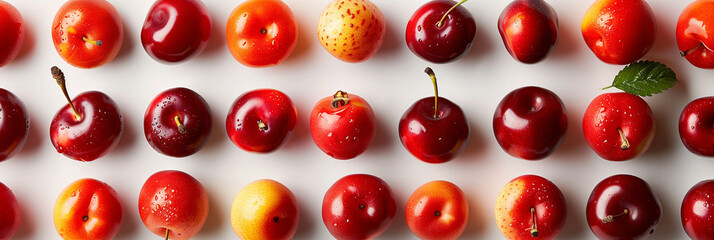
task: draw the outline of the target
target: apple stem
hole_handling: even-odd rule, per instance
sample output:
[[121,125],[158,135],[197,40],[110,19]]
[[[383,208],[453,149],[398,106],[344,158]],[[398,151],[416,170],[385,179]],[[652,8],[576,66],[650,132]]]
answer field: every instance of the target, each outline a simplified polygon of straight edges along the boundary
[[79,113],[76,109],[71,100],[66,89],[65,76],[61,70],[56,66],[52,66],[51,71],[52,75],[61,89],[73,112],[76,120],[80,120],[81,118],[80,114]]
[[680,54],[683,58],[684,57],[689,54],[695,51],[704,45],[700,41],[700,44],[693,48],[687,49],[689,50],[681,51]]
[[92,40],[88,38],[85,36],[83,36],[82,39],[83,41],[88,42],[97,46],[100,46],[104,43],[100,40]]
[[621,129],[619,128],[617,128],[618,133],[619,132],[621,139],[622,143],[620,147],[621,147],[621,150],[628,150],[630,147],[631,146],[625,135]]
[[431,68],[430,67],[426,67],[426,69],[424,70],[429,76],[430,77],[433,84],[435,95],[434,99],[435,97],[434,104],[435,102],[434,109],[434,118],[437,118],[438,112],[437,103],[438,105],[438,89],[437,82],[435,74]]
[[165,236],[165,240],[168,240],[169,239],[169,235],[170,231],[167,227],[166,229]]
[[627,209],[623,209],[625,210],[621,213],[616,215],[609,215],[602,219],[603,224],[604,223],[608,223],[612,222],[617,218],[625,215],[629,213],[629,210]]
[[331,106],[334,108],[338,108],[347,105],[349,102],[349,95],[341,90],[339,90],[333,95],[333,99],[331,102]]
[[179,133],[184,134],[187,132],[186,129],[185,125],[183,124],[182,123],[179,116],[177,114],[174,118],[174,120],[177,126]]
[[439,22],[438,21],[436,27],[441,28],[443,26],[443,22],[448,14],[454,10],[454,9],[462,4],[468,0],[463,0],[461,1],[450,8],[442,17]]
[[535,216],[536,210],[534,207],[531,207],[530,210],[532,215],[532,219],[533,223],[532,228],[530,231],[531,236],[534,237],[538,237],[539,233],[537,229],[536,218],[536,214]]
[[263,131],[267,131],[268,129],[267,123],[266,125],[262,120],[258,120],[258,126],[259,130]]

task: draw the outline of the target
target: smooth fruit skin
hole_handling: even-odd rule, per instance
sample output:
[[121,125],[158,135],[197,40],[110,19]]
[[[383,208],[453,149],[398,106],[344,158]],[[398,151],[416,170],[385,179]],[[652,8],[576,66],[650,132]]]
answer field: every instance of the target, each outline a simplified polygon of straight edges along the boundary
[[[696,67],[708,69],[714,69],[714,0],[698,0],[689,4],[682,12],[677,22],[676,31],[676,38],[679,50],[683,52],[694,48],[694,50],[686,54],[685,58]],[[701,44],[701,47],[697,47]]]
[[7,186],[0,182],[0,240],[10,240],[17,231],[19,227],[21,220],[21,214],[19,205],[13,193]]
[[591,6],[586,13],[582,21],[581,30],[585,42],[592,51],[601,61],[611,64],[627,64],[635,61],[643,57],[652,48],[656,34],[656,24],[654,15],[648,4],[643,0],[597,0]]
[[714,239],[714,220],[712,216],[714,213],[714,180],[705,180],[696,184],[688,191],[684,197],[681,208],[681,220],[685,231],[692,240],[710,240]]
[[[597,238],[602,240],[615,239],[647,239],[654,231],[658,225],[661,219],[661,205],[658,199],[649,186],[645,181],[637,177],[630,175],[616,175],[605,179],[596,185],[591,194],[586,206],[586,217],[590,228]],[[604,223],[603,219],[610,215],[617,215],[623,213],[626,208],[629,213],[615,218],[612,222]]]
[[288,57],[296,47],[298,34],[298,27],[294,16],[289,6],[280,0],[249,0],[242,3],[235,8],[230,15],[226,27],[226,32],[228,48],[235,59],[242,64],[249,67],[267,67],[276,65],[280,63]]
[[391,194],[391,190],[387,183],[377,177],[366,174],[352,174],[344,177],[335,182],[327,191],[323,199],[322,208],[322,216],[323,222],[332,236],[338,240],[347,239],[371,239],[376,237],[386,230],[390,224],[396,212],[396,203]]
[[435,63],[445,63],[454,61],[467,54],[472,46],[476,36],[477,28],[473,17],[469,11],[461,5],[455,8],[443,22],[441,27],[437,26],[438,22],[451,7],[457,4],[454,0],[433,0],[426,3],[414,12],[407,24],[405,37],[407,45],[412,52],[423,59]]
[[24,21],[19,11],[12,5],[4,1],[0,1],[0,33],[3,33],[0,36],[0,67],[4,66],[11,62],[20,52],[24,39]]
[[115,190],[105,183],[94,179],[86,178],[75,181],[72,183],[61,192],[55,203],[54,210],[54,221],[55,227],[59,235],[64,239],[113,239],[119,231],[123,218],[123,211],[119,196]]
[[240,148],[246,151],[264,153],[272,152],[284,144],[292,135],[297,122],[297,111],[291,99],[284,93],[280,91],[272,89],[257,89],[245,93],[240,96],[233,102],[226,119],[226,132],[233,143]]
[[409,228],[418,238],[426,240],[443,240],[456,239],[462,234],[466,227],[469,215],[469,209],[466,197],[462,190],[456,185],[450,182],[438,180],[426,183],[415,190],[408,199],[405,212],[406,221]]
[[425,162],[430,163],[441,163],[449,161],[454,158],[463,150],[470,137],[470,130],[464,114],[461,108],[446,98],[439,97],[437,106],[438,110],[435,118],[434,103],[434,97],[425,97],[414,103],[402,116],[399,123],[399,133],[400,139],[403,145],[412,155]]
[[370,105],[362,98],[354,94],[349,94],[349,103],[335,107],[331,105],[334,97],[327,97],[322,99],[316,103],[311,113],[310,120],[310,128],[311,134],[316,145],[324,152],[335,159],[344,160],[351,159],[361,154],[368,148],[376,134],[376,122],[374,113]]
[[[52,37],[55,48],[61,57],[68,63],[79,68],[92,68],[101,66],[112,60],[118,53],[122,45],[124,34],[122,21],[116,10],[110,3],[105,0],[69,0],[60,8],[54,18],[52,25]],[[83,40],[83,36],[93,41],[100,40],[102,41],[101,47]]]
[[7,90],[0,88],[0,137],[0,162],[12,157],[20,151],[28,138],[30,126],[30,119],[24,104],[19,98]]
[[[497,199],[495,207],[495,216],[497,224],[500,230],[505,237],[512,240],[521,239],[555,239],[564,225],[567,217],[567,208],[564,196],[557,186],[550,181],[542,177],[534,175],[523,175],[512,180],[502,189]],[[532,237],[533,224],[534,220],[535,215],[536,229],[538,233],[536,238]],[[533,213],[531,209],[535,209]]]
[[286,240],[291,239],[296,232],[299,221],[299,210],[296,198],[290,190],[282,184],[276,181],[268,179],[262,179],[250,183],[239,192],[234,199],[231,209],[231,224],[237,236],[241,239],[272,239],[277,240],[281,239]]
[[141,41],[144,48],[148,55],[159,62],[166,63],[177,63],[189,59],[203,51],[207,45],[211,34],[212,27],[210,14],[203,3],[199,0],[157,0],[149,11],[141,31]]
[[714,97],[704,97],[691,101],[683,110],[679,119],[679,132],[681,141],[688,150],[698,155],[705,156],[714,156]]
[[514,90],[504,97],[496,108],[493,119],[493,130],[497,141],[504,151],[514,157],[530,160],[542,159],[552,154],[562,142],[567,131],[567,117],[565,107],[561,100],[555,93],[543,88],[530,86]]
[[145,226],[152,232],[159,236],[164,237],[168,227],[169,231],[169,239],[175,239],[179,240],[192,238],[202,227],[207,217],[209,209],[209,202],[207,193],[201,183],[191,176],[181,171],[169,170],[164,170],[156,173],[149,177],[142,187],[139,196],[138,206],[141,219]]
[[[149,105],[144,114],[144,135],[149,144],[157,151],[163,154],[174,157],[185,157],[193,154],[199,151],[205,144],[210,134],[212,126],[211,113],[209,106],[206,102],[198,93],[186,88],[172,88],[161,93],[156,96]],[[185,132],[183,134],[176,122],[177,115],[184,128]]]
[[536,63],[544,59],[554,48],[557,42],[558,36],[558,18],[556,12],[549,4],[542,0],[514,0],[504,9],[499,17],[498,24],[499,33],[507,50],[512,57],[517,60],[524,63]]
[[68,103],[57,112],[51,122],[50,129],[50,139],[57,152],[62,154],[72,159],[80,161],[92,161],[105,155],[111,151],[117,146],[123,131],[123,122],[122,115],[115,102],[108,96],[103,93],[96,91],[89,91],[76,96],[72,102],[81,116],[78,120]]
[[[636,157],[645,152],[651,144],[655,131],[655,127],[653,113],[649,106],[642,98],[628,93],[620,92],[616,93],[608,93],[602,94],[595,98],[586,109],[583,119],[582,126],[586,141],[591,148],[601,157],[607,160],[614,161],[625,161]],[[623,134],[629,144],[629,148],[623,149]],[[622,134],[618,131],[621,130]]]
[[325,8],[319,20],[318,27],[318,38],[322,46],[333,56],[343,61],[351,63],[356,63],[365,61],[377,53],[383,42],[386,31],[386,22],[384,16],[377,6],[368,0],[334,0]]

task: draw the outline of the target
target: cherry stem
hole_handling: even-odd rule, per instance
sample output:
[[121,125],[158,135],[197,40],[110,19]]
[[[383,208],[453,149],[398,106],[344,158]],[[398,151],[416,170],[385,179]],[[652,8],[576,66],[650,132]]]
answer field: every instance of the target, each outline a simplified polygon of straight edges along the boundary
[[258,126],[259,130],[263,131],[267,131],[268,129],[267,123],[266,125],[262,120],[258,120]]
[[333,99],[331,102],[331,106],[334,108],[338,108],[347,105],[349,102],[349,95],[341,90],[339,90],[333,95]]
[[81,118],[80,114],[79,113],[76,109],[71,100],[66,89],[65,76],[61,70],[56,66],[52,66],[51,71],[52,75],[61,89],[73,112],[76,120],[80,120]]
[[184,134],[187,132],[186,129],[185,125],[182,123],[180,118],[177,114],[174,118],[174,120],[177,126],[179,133]]
[[533,223],[532,228],[530,231],[531,236],[534,237],[538,237],[539,233],[537,229],[536,218],[536,214],[535,216],[536,210],[533,206],[532,208],[531,206],[530,211],[532,215],[532,221]]
[[430,67],[428,67],[424,70],[429,76],[433,84],[435,95],[434,100],[434,118],[437,118],[438,112],[438,107],[437,109],[438,101],[438,89],[436,77],[433,71]]
[[468,0],[463,0],[453,6],[445,13],[437,24],[436,26],[440,28],[443,26],[443,21],[445,20],[446,16],[450,14],[454,9],[467,1]]
[[680,54],[683,58],[684,57],[689,54],[695,51],[701,47],[704,46],[703,43],[700,42],[700,44],[693,48],[687,49],[689,50],[681,51]]
[[104,43],[100,40],[92,40],[88,38],[85,36],[83,36],[82,39],[83,41],[88,42],[97,46],[100,46]]
[[602,219],[602,223],[608,223],[612,222],[617,218],[628,214],[629,212],[629,210],[627,209],[623,209],[625,210],[621,213],[616,215],[609,215]]
[[170,231],[167,227],[166,229],[165,236],[165,240],[168,240],[169,238],[169,233]]
[[619,132],[621,139],[622,142],[620,148],[624,151],[629,149],[631,145],[630,144],[622,130],[619,128],[617,128],[618,133]]

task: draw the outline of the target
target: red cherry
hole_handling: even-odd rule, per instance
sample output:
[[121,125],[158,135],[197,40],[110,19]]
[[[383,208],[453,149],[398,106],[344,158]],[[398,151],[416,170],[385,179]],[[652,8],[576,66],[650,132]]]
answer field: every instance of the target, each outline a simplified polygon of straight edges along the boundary
[[22,101],[10,92],[4,89],[0,88],[0,137],[0,162],[13,156],[21,150],[28,138],[30,125],[29,116]]
[[683,110],[679,119],[679,131],[680,137],[685,147],[693,153],[704,156],[714,156],[714,97],[704,97],[691,101]]
[[554,10],[549,4],[542,0],[513,0],[503,11],[499,17],[498,24],[498,28],[504,44],[507,50],[512,57],[517,60],[524,63],[535,63],[544,59],[554,49],[558,36],[558,17]]
[[376,122],[374,113],[370,105],[363,99],[355,94],[348,94],[342,91],[338,91],[335,95],[321,99],[314,107],[310,117],[310,126],[311,134],[315,143],[323,152],[336,159],[344,160],[353,158],[364,152],[370,145],[376,133]]
[[154,59],[160,62],[169,63],[175,63],[183,61],[197,55],[204,50],[208,43],[211,33],[212,27],[210,14],[203,3],[199,0],[157,0],[151,8],[148,13],[141,32],[141,38],[142,44],[147,53]]
[[0,1],[0,33],[2,33],[0,36],[0,67],[7,65],[10,62],[19,54],[24,40],[24,21],[18,10],[12,5],[4,1]]
[[297,111],[291,99],[285,94],[277,90],[269,89],[258,89],[243,94],[236,99],[230,109],[226,121],[226,130],[228,135],[235,145],[246,151],[266,153],[274,151],[285,143],[291,137],[297,121]]
[[469,11],[461,5],[465,0],[458,3],[451,0],[433,0],[423,5],[418,9],[414,13],[408,22],[406,29],[406,41],[407,45],[412,52],[418,56],[428,61],[435,63],[447,63],[458,59],[468,53],[473,44],[476,34],[477,28],[473,17]]
[[19,205],[15,196],[11,190],[7,186],[0,182],[0,240],[10,240],[17,231],[19,227],[21,219],[21,214]]
[[714,180],[704,180],[693,186],[685,195],[681,207],[681,220],[684,228],[689,237],[694,240],[714,240]]

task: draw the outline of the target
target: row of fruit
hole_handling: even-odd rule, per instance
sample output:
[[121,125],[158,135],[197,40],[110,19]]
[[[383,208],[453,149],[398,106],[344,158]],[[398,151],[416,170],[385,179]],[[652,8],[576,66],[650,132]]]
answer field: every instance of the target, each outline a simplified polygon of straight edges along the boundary
[[[65,61],[79,68],[94,68],[111,61],[117,54],[122,45],[123,35],[122,21],[115,8],[104,0],[69,0],[57,11],[52,26],[52,37],[56,50]],[[238,5],[231,14],[226,25],[227,45],[235,59],[246,66],[261,67],[277,65],[290,55],[297,43],[298,29],[293,13],[287,5],[279,0],[249,0]],[[581,31],[586,43],[598,58],[609,64],[627,64],[642,58],[653,45],[656,33],[655,18],[649,5],[643,0],[621,1],[598,0],[589,9],[582,20]],[[141,32],[141,39],[145,50],[152,58],[165,63],[181,62],[201,52],[207,45],[211,30],[211,18],[206,8],[200,0],[158,0],[149,11]],[[448,0],[433,0],[420,7],[409,20],[406,31],[406,45],[419,57],[435,63],[444,63],[456,60],[468,52],[476,36],[476,25],[469,11],[461,5],[465,0],[458,3]],[[324,48],[335,57],[346,62],[362,62],[373,56],[381,47],[386,29],[385,19],[377,6],[367,0],[333,0],[324,11],[318,23],[318,38]],[[517,60],[526,63],[535,63],[545,58],[554,48],[558,36],[557,15],[551,6],[543,1],[515,0],[504,9],[498,20],[499,31],[508,52]],[[682,55],[694,65],[701,68],[714,68],[714,55],[712,51],[714,30],[707,28],[709,23],[714,24],[714,0],[698,0],[686,7],[680,16],[676,29],[676,39]],[[0,44],[0,67],[10,62],[19,52],[24,37],[23,22],[19,12],[8,3],[0,1],[0,30],[3,34]]]
[[[621,174],[606,178],[595,186],[586,205],[586,221],[598,239],[643,239],[653,234],[661,220],[663,211],[659,200],[645,181],[635,176]],[[352,174],[339,179],[325,193],[322,204],[322,221],[335,239],[372,239],[387,229],[396,213],[396,204],[388,184],[380,178],[366,174]],[[209,202],[207,193],[199,181],[184,172],[168,170],[155,173],[147,179],[140,191],[138,202],[139,215],[145,226],[152,232],[167,239],[190,239],[203,227],[208,215]],[[494,207],[496,224],[507,239],[555,239],[566,222],[567,210],[565,198],[559,188],[549,180],[536,175],[523,175],[512,180],[503,187]],[[73,182],[61,192],[55,203],[53,216],[56,230],[63,239],[112,239],[118,232],[124,217],[124,211],[117,192],[106,183],[94,179],[86,178]],[[252,182],[239,191],[233,201],[230,215],[232,228],[240,239],[291,239],[297,230],[300,213],[296,198],[286,186],[274,180],[265,179]],[[421,186],[414,191],[406,203],[405,217],[409,229],[420,239],[457,239],[463,233],[469,219],[469,207],[465,195],[457,185],[447,181],[432,181]],[[688,191],[681,204],[681,220],[687,234],[694,239],[709,239],[714,233],[711,223],[711,212],[702,213],[702,204],[710,204],[714,191],[714,180],[707,180],[697,184]],[[18,202],[10,189],[0,182],[0,232],[0,239],[10,239],[19,226],[21,217]]]

